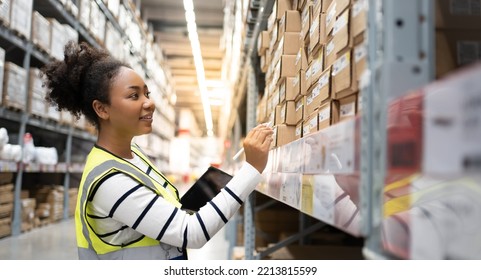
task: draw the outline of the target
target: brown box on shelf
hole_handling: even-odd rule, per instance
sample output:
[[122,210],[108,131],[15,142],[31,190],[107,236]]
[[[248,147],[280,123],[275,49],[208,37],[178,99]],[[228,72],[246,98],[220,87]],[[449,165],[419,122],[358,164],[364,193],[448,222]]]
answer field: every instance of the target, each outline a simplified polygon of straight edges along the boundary
[[309,51],[310,53],[317,52],[321,46],[325,44],[327,40],[326,27],[326,14],[322,13],[323,14],[314,14],[313,16],[312,23],[309,30]]
[[339,99],[357,92],[358,88],[358,84],[355,78],[355,74],[353,71],[351,56],[352,58],[351,49],[340,56],[336,61],[333,66],[332,71],[332,92],[331,96],[335,99]]
[[272,59],[272,63],[277,64],[282,55],[297,55],[298,51],[301,46],[301,42],[299,40],[299,32],[288,32],[284,33],[279,42],[277,48],[273,54]]
[[8,203],[4,204],[0,204],[0,218],[11,218],[13,211],[13,203]]
[[321,130],[332,125],[333,124],[337,123],[339,120],[339,102],[336,100],[334,100],[330,99],[332,100],[326,102],[319,107],[318,112],[318,122],[319,130]]
[[46,52],[50,52],[50,45],[51,35],[50,22],[46,18],[36,11],[34,11],[32,17],[32,28],[31,32],[32,36],[32,42]]
[[8,184],[4,184],[0,186],[0,193],[5,192],[12,192],[14,189],[14,187],[13,183],[6,183]]
[[295,67],[295,63],[296,55],[282,55],[281,58],[278,63],[279,73],[279,80],[277,81],[282,81],[282,78],[289,77],[295,77],[297,73]]
[[276,124],[296,125],[297,124],[296,117],[295,105],[295,101],[285,101],[284,103],[280,104],[279,105],[280,109],[279,114],[280,112],[279,119],[276,115],[276,119],[280,122],[276,122]]
[[345,97],[338,100],[339,102],[339,121],[342,121],[347,119],[351,119],[355,117],[357,112],[357,93],[353,94]]
[[11,227],[11,218],[0,218],[0,238],[5,237],[11,235],[12,232]]
[[316,53],[311,54],[313,58],[310,64],[311,77],[311,87],[315,85],[314,84],[320,77],[321,76],[324,69],[324,53],[322,48]]
[[353,39],[353,44],[358,44],[362,41],[364,41],[364,34],[367,28],[367,14],[368,0],[358,0],[353,3],[352,7],[351,16],[351,35]]
[[318,115],[317,110],[311,114],[306,117],[303,123],[303,131],[302,133],[303,137],[318,131],[319,130],[318,123]]
[[301,31],[301,16],[298,10],[287,10],[279,21],[278,28],[278,35],[279,37],[283,37],[285,32],[292,32],[297,33],[298,38],[299,40],[299,35]]
[[267,117],[267,95],[265,92],[264,94],[260,99],[258,103],[256,112],[257,116],[256,119],[257,123],[264,123]]
[[329,7],[334,0],[321,0],[322,2],[321,8],[321,12],[326,13]]
[[312,4],[309,0],[309,3],[302,8],[301,13],[301,27],[300,39],[305,42],[308,41],[309,31],[313,21],[313,12],[312,8],[313,8]]
[[350,7],[352,0],[335,0],[336,4],[336,9],[335,7],[336,12],[335,14],[337,18],[340,14],[341,14],[349,7]]
[[284,79],[281,83],[279,87],[279,93],[280,97],[279,102],[289,101],[293,101],[296,99],[300,92],[300,87],[299,76],[295,76],[297,77],[288,77]]
[[5,62],[5,68],[3,86],[3,91],[2,104],[8,107],[12,107],[21,110],[25,110],[26,106],[26,100],[25,96],[27,88],[26,82],[27,73],[25,69],[11,62]]
[[308,63],[306,50],[304,47],[300,47],[297,53],[296,58],[295,64],[296,68],[297,71],[304,70],[304,71],[307,70],[308,66]]
[[352,48],[352,43],[350,31],[350,9],[347,9],[336,19],[333,30],[333,42],[335,47],[334,52],[338,54],[345,51],[347,49]]
[[302,120],[296,124],[296,128],[295,133],[296,139],[299,139],[303,137],[303,122]]
[[52,106],[47,106],[47,118],[54,121],[59,122],[60,120],[60,111],[58,111],[56,107]]
[[333,65],[337,57],[336,54],[335,49],[336,49],[334,41],[332,37],[326,44],[326,45],[324,48],[324,62],[325,68],[327,68]]
[[6,204],[13,203],[14,201],[14,193],[11,191],[4,191],[0,192],[0,204]]
[[367,46],[365,45],[363,41],[361,44],[355,46],[353,50],[354,56],[354,66],[353,64],[354,69],[353,72],[354,72],[356,76],[355,77],[359,84],[362,75],[366,69],[367,57]]
[[479,2],[462,0],[436,0],[434,5],[435,5],[436,14],[435,15],[435,24],[436,28],[449,29],[481,29],[481,16]]
[[324,71],[321,76],[312,88],[312,90],[307,94],[306,99],[305,115],[311,115],[320,105],[323,102],[331,96],[331,69],[329,68]]
[[295,135],[295,130],[296,126],[281,124],[282,125],[277,125],[275,126],[276,134],[276,142],[275,146],[278,147],[282,146],[295,140],[296,140]]
[[332,35],[332,33],[336,19],[336,1],[332,1],[330,5],[328,7],[325,13],[326,17],[325,15],[326,36],[328,40]]
[[481,60],[481,35],[481,30],[463,30],[445,29],[443,30],[436,30],[436,77],[440,78],[452,71],[465,65]]
[[275,3],[274,11],[276,12],[276,19],[279,20],[283,17],[286,11],[291,10],[293,9],[292,4],[292,0],[276,0]]
[[306,97],[304,96],[299,96],[297,100],[296,98],[295,104],[296,116],[296,121],[299,122],[303,120],[305,107]]
[[269,32],[266,30],[260,31],[257,43],[257,49],[258,55],[264,55],[269,46],[270,38]]

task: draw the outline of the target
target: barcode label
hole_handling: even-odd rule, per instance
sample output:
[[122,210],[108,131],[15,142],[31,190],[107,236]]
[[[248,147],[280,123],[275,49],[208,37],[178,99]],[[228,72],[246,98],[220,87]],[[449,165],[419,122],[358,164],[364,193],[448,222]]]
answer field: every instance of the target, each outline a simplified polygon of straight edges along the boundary
[[326,49],[326,54],[327,56],[330,55],[335,48],[334,42],[332,40],[331,42],[327,44]]
[[321,122],[329,119],[330,117],[330,111],[331,113],[330,107],[328,107],[324,109],[319,112],[319,122]]
[[333,66],[332,75],[335,76],[341,71],[349,65],[350,55],[350,53],[348,52],[336,61]]
[[343,27],[347,25],[348,19],[348,12],[345,12],[343,15],[336,20],[333,31],[333,35],[336,35]]

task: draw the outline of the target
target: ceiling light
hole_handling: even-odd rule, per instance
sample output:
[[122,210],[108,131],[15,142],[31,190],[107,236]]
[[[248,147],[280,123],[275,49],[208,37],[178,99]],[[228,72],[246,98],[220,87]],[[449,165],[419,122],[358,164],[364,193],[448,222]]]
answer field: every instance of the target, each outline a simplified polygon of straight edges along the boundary
[[205,78],[205,72],[203,62],[197,30],[195,19],[194,5],[192,0],[183,0],[183,3],[185,11],[185,15],[187,24],[188,34],[190,42],[196,70],[198,84],[202,102],[204,113],[205,122],[208,136],[213,136],[213,128],[212,115],[210,105]]

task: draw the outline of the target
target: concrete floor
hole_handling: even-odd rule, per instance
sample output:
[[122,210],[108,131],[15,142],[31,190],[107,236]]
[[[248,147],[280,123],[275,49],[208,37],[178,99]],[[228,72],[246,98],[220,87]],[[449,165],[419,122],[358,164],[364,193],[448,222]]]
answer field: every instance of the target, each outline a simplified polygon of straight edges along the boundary
[[[11,236],[0,239],[0,260],[78,260],[75,236],[74,219],[68,219],[63,221],[35,229],[17,236]],[[196,260],[223,260],[228,259],[229,242],[226,239],[226,226],[221,231],[210,240],[203,248],[194,250],[189,250],[189,259]]]

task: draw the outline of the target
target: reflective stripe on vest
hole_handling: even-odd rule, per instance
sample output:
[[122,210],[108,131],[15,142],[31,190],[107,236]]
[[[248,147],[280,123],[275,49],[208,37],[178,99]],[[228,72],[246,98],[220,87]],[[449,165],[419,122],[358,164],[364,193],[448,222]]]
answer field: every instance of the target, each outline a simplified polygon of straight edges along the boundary
[[[105,176],[114,171],[119,171],[125,174],[154,191],[175,206],[180,208],[180,206],[177,190],[156,170],[159,176],[164,179],[168,186],[175,195],[164,188],[165,183],[157,182],[129,162],[101,149],[94,147],[89,154],[80,186],[75,220],[76,224],[77,242],[80,259],[173,259],[183,255],[182,250],[173,246],[161,243],[157,240],[146,236],[135,242],[126,246],[117,246],[106,243],[100,239],[90,227],[86,219],[87,211],[86,212],[87,201],[90,191],[95,184]],[[153,164],[141,152],[133,146],[132,149],[139,156],[154,170]]]

